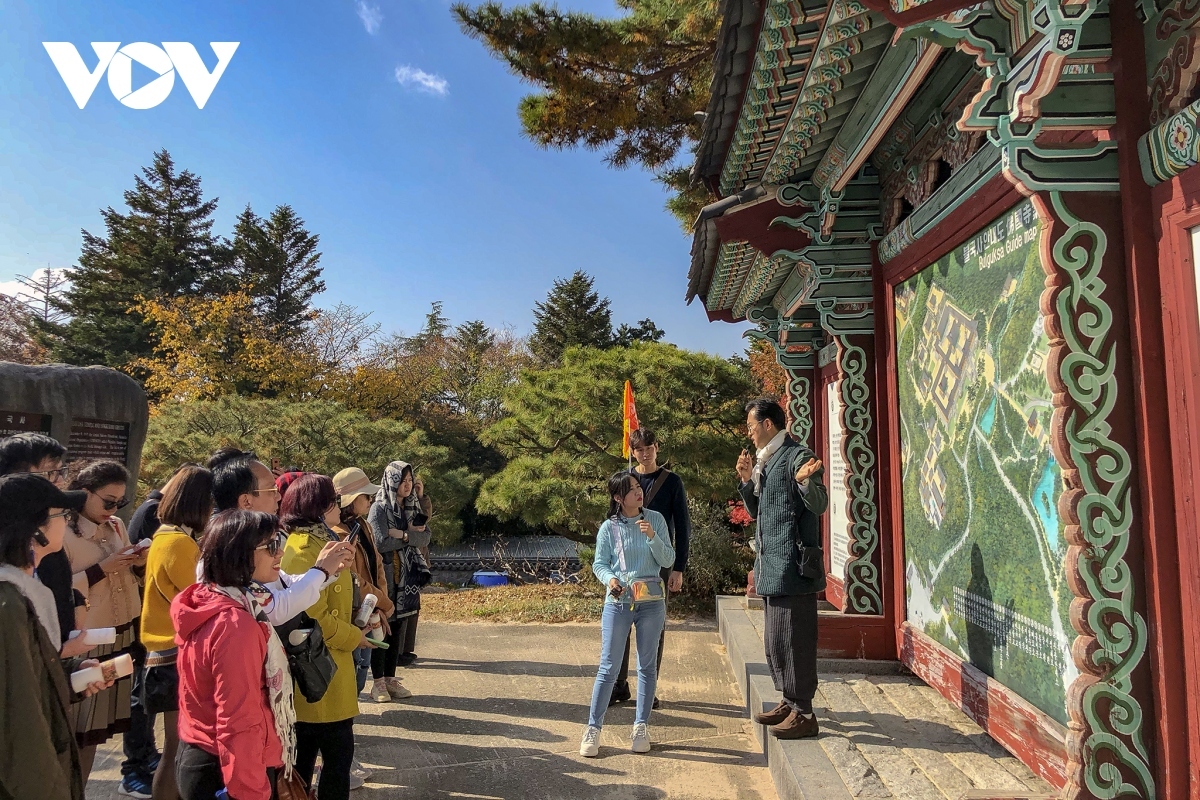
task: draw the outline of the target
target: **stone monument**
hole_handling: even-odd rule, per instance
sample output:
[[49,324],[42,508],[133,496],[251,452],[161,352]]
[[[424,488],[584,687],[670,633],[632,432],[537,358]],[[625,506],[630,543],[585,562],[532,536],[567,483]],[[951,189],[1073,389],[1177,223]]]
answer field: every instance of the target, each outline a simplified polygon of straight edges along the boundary
[[119,461],[128,468],[131,478],[127,492],[131,499],[135,494],[142,450],[146,437],[149,412],[147,396],[138,381],[118,371],[102,366],[77,367],[60,364],[32,366],[0,361],[0,438],[21,432],[39,432],[48,434],[67,447],[67,463],[106,459]]

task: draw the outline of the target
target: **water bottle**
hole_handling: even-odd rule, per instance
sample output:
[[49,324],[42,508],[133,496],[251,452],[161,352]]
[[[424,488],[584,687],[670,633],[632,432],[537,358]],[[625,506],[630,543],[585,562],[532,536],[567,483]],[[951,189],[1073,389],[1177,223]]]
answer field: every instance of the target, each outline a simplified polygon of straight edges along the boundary
[[378,599],[374,593],[368,593],[364,598],[361,606],[357,615],[354,619],[354,624],[361,628],[366,626],[372,613],[377,605]]

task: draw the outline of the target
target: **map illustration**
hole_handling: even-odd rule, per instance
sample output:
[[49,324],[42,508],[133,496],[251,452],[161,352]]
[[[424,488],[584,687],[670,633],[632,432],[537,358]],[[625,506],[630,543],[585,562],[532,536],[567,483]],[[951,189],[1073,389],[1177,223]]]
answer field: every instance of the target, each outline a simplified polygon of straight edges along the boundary
[[1024,201],[957,249],[894,289],[903,476],[903,509],[908,619],[915,627],[998,680],[1060,723],[1066,724],[1065,690],[1077,673],[1070,656],[1069,592],[1062,564],[1066,549],[1056,506],[1063,489],[1060,469],[1048,444],[1053,397],[1046,376],[1049,343],[1039,304],[1045,280],[1038,249],[1040,225],[1031,202]]

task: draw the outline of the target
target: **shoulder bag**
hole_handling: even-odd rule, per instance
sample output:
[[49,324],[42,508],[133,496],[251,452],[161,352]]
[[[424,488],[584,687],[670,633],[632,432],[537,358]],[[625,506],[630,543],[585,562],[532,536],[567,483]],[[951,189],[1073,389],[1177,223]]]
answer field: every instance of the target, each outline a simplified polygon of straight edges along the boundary
[[[316,703],[324,696],[338,668],[325,642],[321,628],[307,613],[302,612],[285,623],[274,627],[285,650],[293,680],[307,702]],[[303,636],[294,636],[297,642],[293,643],[293,633],[303,632]]]

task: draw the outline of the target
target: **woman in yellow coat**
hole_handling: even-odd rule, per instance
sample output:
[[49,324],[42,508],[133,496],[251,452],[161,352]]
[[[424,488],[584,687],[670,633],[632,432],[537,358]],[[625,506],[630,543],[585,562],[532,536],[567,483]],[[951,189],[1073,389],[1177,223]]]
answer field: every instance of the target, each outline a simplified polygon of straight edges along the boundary
[[[308,703],[299,692],[295,693],[297,753],[295,769],[306,781],[310,781],[318,753],[323,763],[318,792],[320,800],[347,800],[350,792],[350,773],[354,755],[353,721],[358,712],[357,690],[353,652],[358,647],[372,647],[363,631],[354,625],[352,617],[353,583],[351,572],[347,569],[321,591],[320,598],[306,613],[318,623],[337,668],[325,695],[317,703]],[[341,522],[336,493],[330,477],[306,473],[291,483],[282,503],[281,522],[288,534],[282,565],[283,572],[301,574],[314,566],[323,546],[338,538],[331,528]]]

